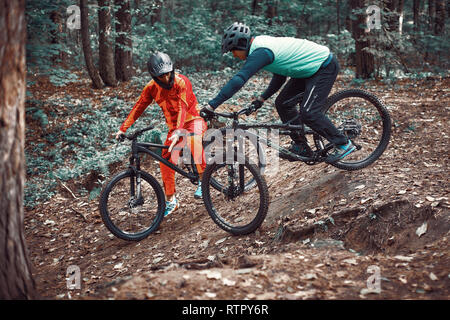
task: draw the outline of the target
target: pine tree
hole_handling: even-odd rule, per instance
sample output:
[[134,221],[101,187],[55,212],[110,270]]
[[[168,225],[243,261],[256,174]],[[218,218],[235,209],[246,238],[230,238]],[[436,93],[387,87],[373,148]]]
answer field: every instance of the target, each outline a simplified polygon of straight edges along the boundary
[[0,61],[0,192],[0,299],[32,299],[36,297],[36,291],[24,236],[24,226],[23,193],[25,182],[25,158],[24,153],[25,131],[25,103],[26,73],[25,54],[26,28],[24,11],[25,7],[25,0],[0,0]]
[[103,81],[99,74],[99,73],[94,64],[93,61],[92,51],[90,42],[89,27],[88,9],[87,4],[87,0],[80,0],[81,22],[81,29],[82,43],[84,55],[88,73],[93,83],[94,88],[98,89],[103,87],[104,85]]
[[98,0],[99,9],[98,10],[99,32],[99,69],[100,75],[106,85],[111,86],[116,86],[117,84],[114,61],[114,54],[110,36],[112,32],[110,3],[110,0]]

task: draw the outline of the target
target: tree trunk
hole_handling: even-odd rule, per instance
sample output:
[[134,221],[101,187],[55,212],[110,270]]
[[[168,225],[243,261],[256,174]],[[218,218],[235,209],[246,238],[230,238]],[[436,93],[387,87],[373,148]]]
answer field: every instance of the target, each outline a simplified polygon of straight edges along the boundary
[[24,226],[23,193],[25,181],[25,159],[24,152],[25,130],[25,121],[24,108],[26,80],[25,45],[26,39],[25,0],[0,0],[0,61],[0,215],[0,299],[32,299],[37,297],[24,235]]
[[403,14],[403,6],[404,0],[384,0],[384,5],[388,12],[387,21],[388,27],[387,29],[392,32],[400,32],[400,34],[402,30]]
[[337,0],[336,2],[337,18],[337,24],[338,36],[339,36],[341,31],[340,14],[340,7],[341,5],[340,0]]
[[87,0],[80,0],[81,30],[82,45],[86,64],[89,75],[93,83],[93,87],[97,89],[102,88],[104,84],[100,75],[93,62],[92,50],[90,45],[89,22],[88,13]]
[[345,27],[349,32],[353,34],[352,29],[353,23],[349,15],[347,15],[345,21]]
[[[352,21],[352,35],[355,40],[356,77],[365,79],[370,77],[374,72],[374,56],[370,53],[363,49],[370,47],[370,43],[364,30],[366,23],[366,19],[365,10],[361,10],[364,12],[357,14],[357,19]],[[364,0],[350,0],[351,9],[365,9],[367,6],[364,2]]]
[[259,7],[259,0],[253,0],[252,3],[252,15],[256,15],[257,12]]
[[404,10],[404,0],[398,0],[398,4],[396,10],[398,17],[398,31],[401,35],[403,30]]
[[[50,19],[51,19],[55,26],[55,30],[54,28],[50,33],[51,35],[51,43],[56,45],[60,44],[63,39],[61,39],[61,35],[63,32],[63,21],[61,13],[57,11],[52,11],[50,15]],[[59,53],[53,57],[52,58],[52,62],[55,63],[61,62],[65,64],[67,56],[66,52],[60,48],[58,49]]]
[[433,31],[434,27],[435,15],[435,0],[429,0],[428,2],[428,6],[429,24],[429,30],[432,31]]
[[414,0],[413,5],[413,14],[414,28],[415,32],[418,32],[419,30],[420,20],[420,5],[421,1],[419,0]]
[[132,73],[132,52],[131,29],[131,21],[130,0],[114,0],[114,4],[119,7],[116,13],[116,24],[115,22],[116,33],[115,58],[115,71],[117,80],[124,81],[130,80]]
[[163,5],[163,1],[161,0],[155,0],[153,1],[154,5],[154,9],[152,9],[151,14],[151,24],[153,25],[157,22],[161,22],[161,16]]
[[114,55],[113,48],[111,42],[111,19],[110,0],[98,0],[99,10],[98,9],[99,32],[99,72],[101,77],[106,85],[111,86],[116,86],[117,82],[115,72],[114,59]]
[[331,19],[327,19],[326,26],[325,35],[329,34],[329,30],[330,32],[332,22]]
[[446,5],[445,0],[438,0],[436,1],[435,12],[435,26],[434,31],[435,35],[441,35],[444,33],[445,27],[446,9]]
[[268,0],[267,3],[267,7],[266,16],[268,19],[268,25],[271,26],[272,26],[273,20],[277,15],[277,6],[276,1],[270,0]]

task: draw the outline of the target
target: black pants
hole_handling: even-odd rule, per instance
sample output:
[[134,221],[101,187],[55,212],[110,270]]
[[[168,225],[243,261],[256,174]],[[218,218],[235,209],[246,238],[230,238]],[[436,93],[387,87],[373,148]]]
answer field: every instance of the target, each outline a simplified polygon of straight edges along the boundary
[[[330,120],[323,114],[323,108],[326,100],[336,79],[338,73],[340,69],[339,64],[335,56],[334,56],[327,66],[318,70],[314,75],[309,78],[301,79],[291,78],[286,84],[276,99],[275,104],[278,113],[283,123],[284,123],[296,117],[300,114],[300,118],[292,122],[292,124],[300,124],[302,122],[314,130],[333,144],[338,145],[345,144],[347,140],[346,136],[340,133]],[[290,137],[297,143],[306,141],[304,134],[294,134]],[[304,92],[302,101],[299,110],[297,108],[298,99],[291,99],[302,92]]]

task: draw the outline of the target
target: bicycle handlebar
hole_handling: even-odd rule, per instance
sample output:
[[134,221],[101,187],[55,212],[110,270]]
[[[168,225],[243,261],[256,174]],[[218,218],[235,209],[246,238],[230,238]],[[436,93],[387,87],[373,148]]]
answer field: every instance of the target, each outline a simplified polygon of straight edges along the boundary
[[[254,111],[251,107],[245,107],[240,110],[236,112],[227,112],[223,113],[215,112],[214,110],[214,116],[221,116],[227,118],[232,118],[234,119],[238,117],[243,114],[247,114],[248,115]],[[150,126],[136,131],[130,135],[123,134],[119,136],[119,141],[122,142],[126,139],[131,140],[135,140],[138,136],[147,131],[154,129],[154,125]]]
[[251,107],[246,107],[236,112],[227,112],[221,113],[214,111],[213,114],[215,116],[221,116],[227,118],[232,118],[234,119],[238,117],[243,114],[247,114],[248,115],[252,112]]
[[221,113],[215,112],[215,114],[228,118],[232,118],[237,117],[243,114],[244,114],[250,110],[248,107],[246,107],[236,112],[226,113]]
[[154,125],[152,125],[150,126],[136,131],[130,135],[123,134],[119,136],[119,141],[122,142],[126,139],[125,138],[129,140],[133,140],[135,139],[143,133],[150,130],[154,129]]

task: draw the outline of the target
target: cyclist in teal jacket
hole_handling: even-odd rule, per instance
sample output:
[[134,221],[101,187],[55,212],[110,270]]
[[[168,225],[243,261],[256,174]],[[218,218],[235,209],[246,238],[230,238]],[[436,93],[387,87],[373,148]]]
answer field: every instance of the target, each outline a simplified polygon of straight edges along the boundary
[[[252,104],[253,111],[259,109],[263,103],[280,89],[289,77],[290,78],[276,99],[275,104],[278,114],[284,123],[297,118],[291,124],[299,124],[303,122],[331,142],[335,147],[327,161],[332,162],[337,161],[348,155],[356,149],[350,140],[338,130],[322,111],[325,102],[335,81],[340,68],[336,58],[327,47],[307,40],[288,37],[275,37],[263,35],[252,37],[249,28],[244,24],[235,22],[225,30],[222,41],[222,54],[231,51],[235,57],[246,61],[241,69],[201,111],[206,117],[211,116],[214,110],[237,92],[246,83],[249,78],[262,69],[272,72],[273,77],[268,87]],[[294,134],[290,136],[293,141],[289,151],[304,156],[311,156],[311,150],[303,134]],[[296,108],[298,102],[294,97],[303,92],[303,99],[299,109]]]

